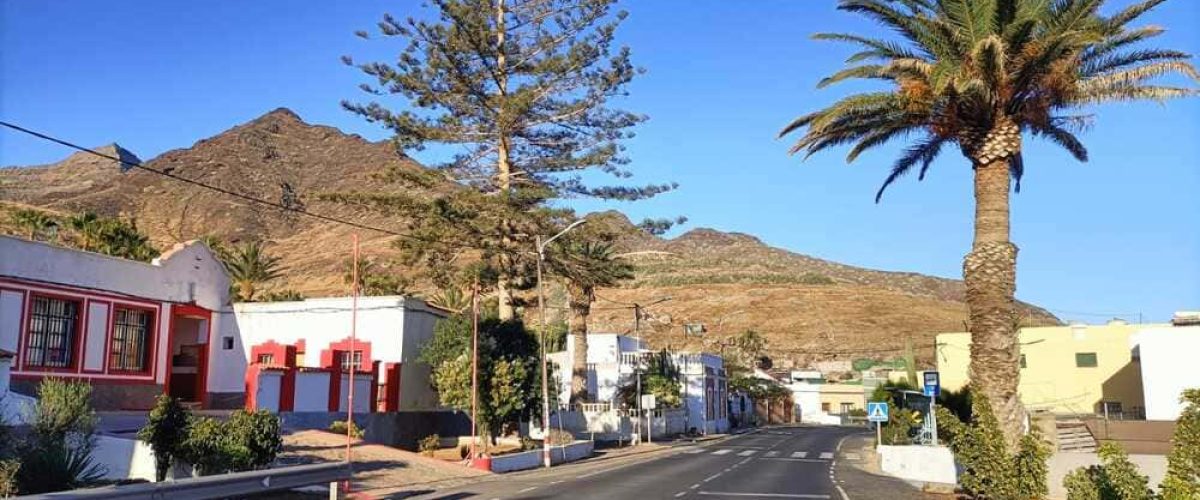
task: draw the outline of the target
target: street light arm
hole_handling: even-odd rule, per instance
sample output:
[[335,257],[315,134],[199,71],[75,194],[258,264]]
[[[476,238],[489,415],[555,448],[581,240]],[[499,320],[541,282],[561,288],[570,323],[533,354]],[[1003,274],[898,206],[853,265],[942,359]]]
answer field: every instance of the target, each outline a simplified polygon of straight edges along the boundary
[[587,222],[587,218],[583,218],[576,221],[569,225],[561,231],[553,236],[540,243],[539,252],[542,252],[547,245],[556,239],[562,236],[568,232],[578,226]]

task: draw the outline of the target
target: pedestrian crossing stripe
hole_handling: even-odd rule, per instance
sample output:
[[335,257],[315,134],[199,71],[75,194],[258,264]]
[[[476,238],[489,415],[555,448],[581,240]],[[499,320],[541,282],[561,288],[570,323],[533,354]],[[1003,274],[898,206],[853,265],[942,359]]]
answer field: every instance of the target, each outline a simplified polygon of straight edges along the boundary
[[732,450],[728,449],[721,449],[716,451],[715,452],[714,450],[713,455],[723,455],[728,454],[732,452]]
[[773,457],[778,456],[779,452],[777,451],[770,451],[766,452],[766,454],[767,457]]
[[832,459],[833,457],[833,453],[831,452],[824,452],[820,453],[820,458],[823,459]]
[[808,453],[804,451],[799,451],[801,452],[793,452],[791,455],[792,458],[804,458],[806,457]]
[[707,450],[700,448],[694,448],[696,449],[692,449],[684,451],[684,453],[689,454],[696,454],[703,453]]
[[737,454],[740,456],[746,457],[754,455],[757,452],[754,450],[746,450],[739,453]]

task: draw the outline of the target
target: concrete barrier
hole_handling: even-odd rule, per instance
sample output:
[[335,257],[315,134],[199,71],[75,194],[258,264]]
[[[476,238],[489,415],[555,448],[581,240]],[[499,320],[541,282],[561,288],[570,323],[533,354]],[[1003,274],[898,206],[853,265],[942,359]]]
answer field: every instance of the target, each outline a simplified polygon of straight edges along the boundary
[[939,485],[952,485],[957,484],[957,470],[953,455],[949,448],[942,446],[890,446],[886,445],[876,448],[881,458],[881,468],[886,473],[902,479]]
[[[499,473],[531,469],[542,466],[542,456],[543,450],[539,449],[530,451],[500,455],[492,457],[491,468],[492,472]],[[593,441],[578,441],[564,446],[551,446],[551,464],[557,464],[570,462],[589,457],[593,452]]]

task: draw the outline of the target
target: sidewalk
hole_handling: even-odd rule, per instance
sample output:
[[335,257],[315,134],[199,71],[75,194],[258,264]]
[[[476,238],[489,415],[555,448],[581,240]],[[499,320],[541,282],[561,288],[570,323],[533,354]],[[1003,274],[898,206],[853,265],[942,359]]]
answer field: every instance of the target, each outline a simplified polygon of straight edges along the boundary
[[835,464],[835,475],[837,485],[844,489],[850,499],[867,499],[872,498],[906,500],[950,500],[956,498],[955,494],[947,493],[924,492],[909,482],[884,474],[879,466],[879,458],[874,448],[874,435],[856,435],[845,438],[840,447],[841,457]]

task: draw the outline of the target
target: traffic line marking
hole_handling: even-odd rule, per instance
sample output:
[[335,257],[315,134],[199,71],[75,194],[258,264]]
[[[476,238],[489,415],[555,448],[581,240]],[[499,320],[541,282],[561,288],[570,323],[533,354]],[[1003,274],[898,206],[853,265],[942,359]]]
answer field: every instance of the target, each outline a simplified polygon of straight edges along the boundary
[[744,450],[746,451],[739,452],[738,455],[741,456],[746,457],[754,455],[756,452],[756,450]]
[[519,490],[518,493],[524,493],[530,491],[531,491],[537,488],[537,486],[532,486],[530,487],[529,487]]
[[850,460],[860,460],[861,456],[857,453],[852,453],[848,452],[843,454],[843,458]]
[[827,460],[815,459],[787,458],[782,457],[776,458],[760,458],[759,460],[783,461],[786,462],[804,462],[821,463],[825,463]]
[[833,453],[831,452],[824,452],[820,453],[820,458],[823,459],[832,459],[833,457]]
[[723,455],[731,453],[734,450],[728,449],[722,449],[715,451],[711,454],[716,455]]
[[686,450],[682,453],[689,454],[697,454],[705,452],[707,450],[700,448],[697,448],[693,449]]
[[717,492],[699,491],[697,494],[707,496],[723,496],[746,497],[760,497],[783,498],[818,499],[827,499],[832,498],[828,495],[820,494],[796,494],[774,493],[754,493],[732,492]]
[[685,491],[681,491],[674,495],[675,499],[676,498],[682,497],[687,494],[687,492]]
[[808,452],[804,451],[801,451],[797,452],[793,452],[791,455],[792,458],[804,458],[807,456]]
[[777,451],[769,451],[767,452],[766,453],[766,457],[773,457],[778,456],[779,452]]

